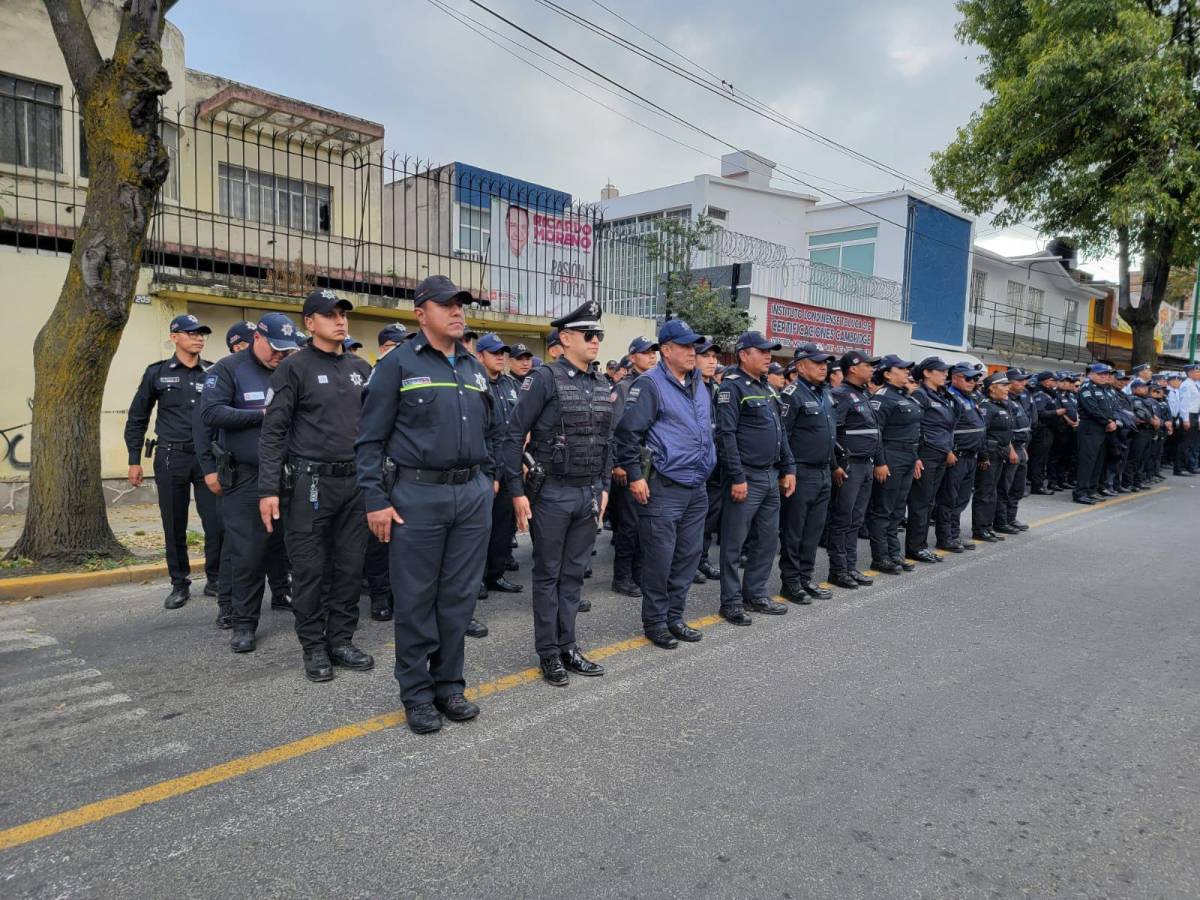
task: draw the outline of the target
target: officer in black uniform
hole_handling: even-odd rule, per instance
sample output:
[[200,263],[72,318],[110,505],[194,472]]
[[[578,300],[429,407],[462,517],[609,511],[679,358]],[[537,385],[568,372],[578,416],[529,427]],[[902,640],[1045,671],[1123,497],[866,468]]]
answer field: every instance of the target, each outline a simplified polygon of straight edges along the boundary
[[[507,563],[510,558],[516,527],[512,498],[506,479],[501,478],[499,491],[493,503],[492,522],[484,574],[485,590],[506,593],[521,593],[524,587],[506,578]],[[476,346],[476,354],[488,377],[488,388],[501,433],[507,429],[512,410],[517,403],[519,383],[503,371],[510,349],[494,332],[479,337]],[[469,635],[487,630],[479,621],[473,619],[468,631]]]
[[1029,444],[1036,419],[1032,399],[1027,389],[1030,374],[1015,366],[1007,370],[1009,410],[1013,425],[1012,444],[1017,457],[1017,462],[1005,461],[997,486],[997,499],[993,530],[1000,534],[1015,534],[1028,530],[1028,526],[1018,519],[1019,502],[1024,498],[1029,467]]
[[1137,428],[1137,422],[1130,395],[1125,393],[1123,389],[1128,380],[1124,371],[1118,370],[1113,373],[1109,384],[1105,385],[1114,408],[1118,425],[1117,430],[1107,435],[1106,461],[1102,479],[1101,491],[1107,490],[1111,494],[1122,494],[1131,492],[1125,482],[1132,441]]
[[881,361],[873,378],[883,384],[871,397],[870,401],[882,438],[882,455],[876,462],[883,464],[877,467],[866,519],[870,539],[873,569],[888,574],[899,574],[904,571],[899,527],[905,515],[906,502],[911,486],[920,446],[923,408],[909,393],[908,388],[914,363],[893,355],[887,355]]
[[[745,611],[745,606],[767,615],[783,615],[787,608],[770,597],[766,589],[779,538],[780,493],[789,498],[795,490],[795,466],[777,400],[767,380],[772,352],[782,349],[780,344],[767,340],[759,331],[742,333],[734,346],[739,364],[725,374],[716,397],[717,432],[725,474],[724,503],[720,531],[721,585],[720,615],[734,625],[749,625],[752,621]],[[737,572],[741,550],[753,534],[742,575]]]
[[281,526],[269,534],[263,526],[259,510],[259,440],[270,393],[270,379],[287,354],[297,350],[294,324],[282,313],[269,313],[259,322],[247,348],[222,359],[207,372],[201,410],[202,422],[215,432],[215,440],[226,458],[215,460],[223,494],[222,501],[231,572],[231,649],[236,653],[253,651],[266,575],[272,588],[272,609],[293,609],[287,597],[287,560]]
[[1085,505],[1091,505],[1103,499],[1100,493],[1100,480],[1104,466],[1105,442],[1106,435],[1116,431],[1118,427],[1116,412],[1110,392],[1105,388],[1112,374],[1112,368],[1103,363],[1093,363],[1087,367],[1087,381],[1076,396],[1080,421],[1077,433],[1078,449],[1078,467],[1072,501]]
[[852,349],[838,361],[844,380],[833,391],[833,401],[837,418],[839,453],[838,467],[833,472],[833,487],[829,517],[828,552],[830,563],[829,583],[848,589],[872,584],[874,580],[857,570],[857,544],[859,532],[863,525],[871,494],[872,475],[879,477],[886,468],[881,460],[883,454],[878,423],[867,386],[880,359]]
[[1157,415],[1157,409],[1150,396],[1150,382],[1138,378],[1131,381],[1131,404],[1136,418],[1137,426],[1130,445],[1129,461],[1125,471],[1129,489],[1134,493],[1149,487],[1152,445],[1160,422]]
[[1066,411],[1057,394],[1057,384],[1056,373],[1051,371],[1038,372],[1028,391],[1033,407],[1032,437],[1028,448],[1029,464],[1028,476],[1032,495],[1049,495],[1054,493],[1055,487],[1051,478],[1050,461],[1052,457],[1057,436],[1064,426],[1060,422]]
[[257,326],[255,322],[237,322],[228,329],[225,340],[229,354],[237,353],[248,348],[252,342]]
[[810,604],[815,599],[831,599],[832,592],[820,586],[814,576],[816,551],[825,527],[831,489],[831,473],[835,467],[836,421],[832,399],[826,381],[829,363],[836,357],[809,342],[795,347],[793,362],[799,377],[784,389],[781,396],[781,413],[796,471],[796,490],[782,503],[779,565],[782,584],[781,594],[785,599],[800,604]]
[[718,362],[718,348],[713,340],[709,339],[697,345],[697,371],[703,379],[712,404],[710,415],[713,437],[717,452],[717,463],[705,484],[708,504],[704,529],[702,554],[697,573],[706,580],[710,579],[717,580],[720,576],[720,570],[710,562],[708,555],[713,539],[719,535],[724,493],[723,488],[723,469],[720,457],[721,445],[717,438],[715,401],[719,385],[718,372],[721,367]]
[[1050,463],[1049,487],[1054,490],[1074,489],[1077,485],[1078,438],[1080,422],[1078,403],[1079,376],[1066,370],[1055,373],[1058,386],[1056,394],[1063,406],[1064,412],[1056,435]]
[[219,482],[216,457],[213,451],[213,444],[217,437],[216,431],[205,424],[201,418],[203,395],[200,402],[195,406],[192,417],[193,437],[197,460],[207,488],[216,499],[217,507],[217,520],[221,526],[219,569],[217,594],[218,614],[215,624],[219,629],[226,630],[232,628],[232,582],[231,543],[226,538],[223,490]]
[[913,472],[913,480],[907,500],[907,522],[905,534],[905,555],[895,561],[902,569],[911,570],[915,566],[906,559],[938,564],[942,559],[928,547],[928,528],[934,513],[935,502],[944,479],[958,462],[954,449],[954,435],[959,415],[957,405],[945,389],[949,367],[940,357],[927,357],[919,362],[912,373],[919,384],[911,399],[922,408],[920,444]]
[[985,442],[976,472],[974,495],[972,503],[972,531],[974,540],[994,543],[1003,540],[993,529],[998,499],[998,489],[1005,463],[1016,464],[1017,458],[1012,442],[1014,421],[1008,398],[1008,381],[1006,372],[997,372],[983,379],[985,398],[978,404],[983,417]]
[[312,337],[303,349],[280,362],[270,380],[271,395],[261,430],[259,449],[260,516],[269,534],[282,516],[285,544],[292,569],[292,593],[297,634],[302,647],[306,678],[318,682],[333,679],[333,664],[360,671],[373,668],[374,658],[351,643],[358,623],[358,602],[367,538],[362,495],[355,481],[354,437],[358,429],[362,390],[371,373],[368,363],[343,349],[350,303],[328,289],[310,292],[303,306],[304,323]]
[[193,314],[177,315],[170,324],[170,338],[176,349],[174,356],[147,366],[129,409],[124,435],[129,461],[128,480],[133,487],[141,486],[144,477],[140,459],[151,413],[157,404],[156,440],[147,445],[147,455],[153,452],[156,487],[165,540],[167,565],[173,588],[163,602],[166,609],[177,609],[187,603],[190,596],[190,568],[187,546],[189,494],[193,492],[205,534],[205,595],[217,596],[222,530],[217,499],[205,484],[194,443],[195,414],[204,385],[204,374],[211,364],[200,356],[211,328],[201,324]]
[[[641,561],[637,504],[627,490],[628,478],[623,467],[614,464],[610,489],[610,516],[612,521],[614,554],[612,591],[621,595],[640,599]],[[656,364],[659,345],[644,337],[636,337],[629,344],[629,359],[634,367],[629,375],[616,385],[614,396],[614,430],[623,413],[624,404],[638,376],[647,372]]]
[[[535,646],[544,680],[557,687],[569,684],[569,671],[586,676],[603,675],[604,667],[587,659],[577,647],[575,629],[585,571],[588,567],[611,476],[613,409],[612,391],[594,365],[603,337],[600,304],[589,301],[550,324],[558,329],[564,356],[533,371],[521,385],[503,445],[503,459],[519,530],[533,529],[533,597]],[[525,435],[533,463],[528,491],[522,475]]]
[[983,374],[971,364],[959,363],[951,367],[951,382],[948,393],[955,403],[958,414],[954,435],[954,454],[957,460],[953,467],[948,468],[935,502],[935,531],[937,548],[948,552],[961,552],[975,549],[975,544],[961,540],[961,516],[971,501],[977,468],[985,441],[985,422],[979,409],[976,388]]

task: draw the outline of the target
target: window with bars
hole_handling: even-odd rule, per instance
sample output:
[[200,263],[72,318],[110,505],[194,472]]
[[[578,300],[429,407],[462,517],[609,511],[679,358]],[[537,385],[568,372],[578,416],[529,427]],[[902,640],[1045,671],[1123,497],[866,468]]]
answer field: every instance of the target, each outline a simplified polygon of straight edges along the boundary
[[0,163],[57,172],[62,172],[62,126],[61,89],[57,86],[28,80],[0,73]]
[[1020,314],[1024,306],[1024,300],[1025,284],[1011,280],[1007,282],[1007,292],[1006,297],[1007,305],[1011,310],[1011,315],[1015,318]]
[[302,231],[330,234],[331,212],[331,187],[229,165],[222,163],[219,167],[219,212],[229,217]]
[[466,253],[483,254],[488,246],[490,237],[490,207],[479,207],[459,202],[458,206],[459,218],[457,251]]
[[974,271],[972,278],[971,309],[973,313],[978,313],[981,309],[986,297],[987,272],[982,271]]
[[1027,315],[1026,322],[1028,324],[1036,325],[1042,320],[1044,303],[1044,290],[1036,288],[1029,287],[1026,308]]
[[1078,332],[1078,326],[1079,304],[1078,300],[1065,299],[1065,317],[1068,324],[1065,329],[1067,333],[1074,334]]
[[160,127],[161,135],[169,160],[169,171],[161,190],[163,199],[178,203],[180,195],[179,190],[180,181],[179,176],[179,128],[175,125],[163,122]]

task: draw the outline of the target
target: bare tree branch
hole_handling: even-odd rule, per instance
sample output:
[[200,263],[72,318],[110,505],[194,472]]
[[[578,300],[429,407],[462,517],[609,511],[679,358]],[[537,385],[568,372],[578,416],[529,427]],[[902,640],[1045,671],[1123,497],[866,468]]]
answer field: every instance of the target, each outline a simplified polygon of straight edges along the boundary
[[81,0],[43,0],[77,94],[82,99],[88,94],[93,77],[103,64],[103,60],[98,49],[89,23],[81,5]]

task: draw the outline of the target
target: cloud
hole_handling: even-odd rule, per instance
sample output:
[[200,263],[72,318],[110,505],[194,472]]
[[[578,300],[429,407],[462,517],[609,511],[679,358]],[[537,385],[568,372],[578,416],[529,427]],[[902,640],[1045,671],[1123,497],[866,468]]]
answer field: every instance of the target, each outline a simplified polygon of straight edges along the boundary
[[886,54],[896,71],[906,78],[915,79],[937,66],[954,58],[958,50],[958,46],[953,38],[953,27],[940,16],[931,16],[928,11],[899,8],[895,10],[885,19],[884,28],[887,35]]

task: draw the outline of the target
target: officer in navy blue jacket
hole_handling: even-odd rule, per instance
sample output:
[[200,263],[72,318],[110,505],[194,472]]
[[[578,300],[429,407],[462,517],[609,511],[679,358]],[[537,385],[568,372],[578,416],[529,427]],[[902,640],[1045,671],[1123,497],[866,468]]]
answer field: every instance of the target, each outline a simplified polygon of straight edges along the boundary
[[282,526],[268,534],[260,519],[258,489],[259,438],[270,395],[270,378],[286,355],[297,350],[295,325],[282,313],[269,313],[258,323],[247,348],[222,359],[207,372],[200,416],[206,426],[216,432],[216,442],[230,456],[231,470],[226,484],[221,485],[225,528],[232,572],[231,597],[232,651],[245,653],[256,649],[255,635],[264,591],[264,574],[270,578],[273,609],[292,609],[287,597],[287,562]]
[[997,372],[983,379],[985,398],[979,402],[979,409],[983,416],[985,441],[976,472],[972,510],[972,526],[973,538],[978,541],[997,542],[1004,540],[994,530],[999,487],[1006,463],[1015,464],[1018,460],[1012,444],[1014,417],[1008,398],[1008,380],[1005,372]]
[[1087,380],[1076,395],[1080,423],[1077,432],[1078,457],[1076,483],[1073,493],[1073,501],[1085,505],[1092,505],[1110,494],[1102,490],[1100,482],[1104,468],[1106,436],[1118,430],[1117,413],[1108,387],[1113,369],[1104,363],[1093,363],[1087,367]]
[[477,300],[442,275],[425,278],[416,288],[414,302],[419,328],[415,337],[400,344],[377,363],[366,388],[356,444],[357,478],[364,495],[370,532],[390,547],[396,656],[395,671],[410,730],[423,734],[441,729],[444,715],[456,722],[477,717],[480,708],[464,698],[464,642],[482,578],[494,496],[499,488],[496,460],[499,429],[483,367],[461,341],[466,328],[463,306]]
[[[922,359],[914,369],[914,377],[920,384],[911,397],[922,409],[920,445],[907,501],[907,523],[905,535],[905,550],[907,558],[926,563],[937,563],[942,559],[928,547],[928,528],[934,513],[934,505],[943,481],[959,462],[954,452],[955,432],[959,417],[958,407],[945,388],[949,372],[948,364],[937,356]],[[902,569],[911,569],[914,564],[902,559],[899,563]]]
[[971,364],[963,362],[951,367],[951,382],[948,393],[956,405],[958,415],[954,435],[954,451],[957,461],[943,479],[935,505],[936,548],[955,553],[975,549],[975,544],[961,540],[961,516],[971,501],[977,468],[985,443],[985,424],[976,391],[984,373]]
[[795,347],[793,363],[799,376],[783,390],[780,398],[782,417],[796,469],[796,488],[792,495],[782,502],[779,567],[782,584],[781,595],[792,602],[809,605],[814,599],[830,599],[833,593],[820,586],[814,575],[816,551],[826,524],[835,458],[836,422],[831,395],[827,383],[828,365],[836,357],[809,342]]
[[[717,462],[712,426],[712,402],[702,377],[696,370],[696,347],[705,340],[680,319],[667,320],[658,333],[661,358],[654,368],[637,378],[627,397],[624,411],[615,432],[616,460],[627,472],[629,491],[639,506],[639,539],[642,557],[642,620],[645,636],[660,648],[673,649],[681,641],[700,641],[702,633],[686,625],[683,619],[688,591],[698,568],[703,545],[703,531],[708,508],[706,483]],[[643,467],[642,451],[647,452],[650,472]]]
[[1024,498],[1029,468],[1029,446],[1036,416],[1032,399],[1027,387],[1031,374],[1017,367],[1007,369],[1009,410],[1013,424],[1012,445],[1017,457],[1015,462],[1005,462],[997,484],[997,501],[993,530],[999,534],[1015,534],[1028,530],[1028,526],[1018,519],[1019,502]]
[[[521,593],[524,587],[506,578],[507,565],[511,555],[516,526],[511,494],[508,490],[506,480],[501,477],[499,490],[493,503],[492,524],[487,550],[487,559],[484,572],[484,593],[492,590],[504,593]],[[476,354],[486,371],[493,409],[497,416],[499,429],[506,429],[512,411],[517,403],[519,383],[503,371],[505,363],[512,349],[495,333],[486,333],[476,341]],[[481,629],[485,635],[487,630],[476,618],[467,634],[479,636]]]
[[1051,478],[1050,462],[1058,435],[1067,426],[1060,422],[1066,412],[1065,407],[1057,394],[1057,384],[1056,373],[1052,371],[1041,371],[1035,376],[1027,392],[1032,402],[1034,419],[1028,451],[1029,460],[1028,479],[1031,486],[1031,493],[1037,495],[1049,495],[1055,491]]
[[[772,353],[782,346],[765,338],[759,331],[742,333],[735,345],[738,365],[725,373],[716,400],[717,430],[725,476],[724,505],[720,533],[721,577],[720,615],[734,625],[750,625],[752,620],[744,611],[747,606],[763,614],[782,615],[787,607],[772,600],[766,588],[779,540],[780,488],[786,498],[795,490],[795,465],[775,394],[767,380]],[[742,551],[752,533],[746,564],[740,579],[737,569]]]
[[905,515],[906,502],[912,482],[921,443],[923,408],[912,396],[909,390],[914,363],[891,354],[882,359],[873,378],[882,385],[870,399],[881,434],[883,472],[877,467],[866,519],[872,554],[871,568],[887,574],[898,574],[904,570],[899,527]]

